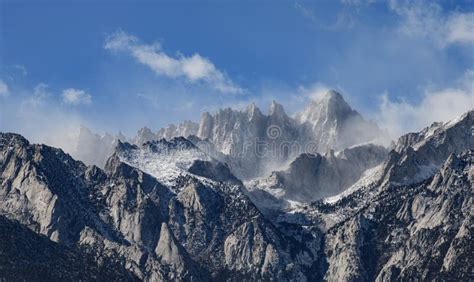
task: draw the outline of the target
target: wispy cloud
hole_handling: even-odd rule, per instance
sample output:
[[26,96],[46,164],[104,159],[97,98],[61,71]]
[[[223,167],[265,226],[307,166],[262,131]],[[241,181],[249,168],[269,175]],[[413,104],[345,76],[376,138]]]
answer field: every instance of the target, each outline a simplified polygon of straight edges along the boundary
[[62,94],[63,102],[70,105],[78,105],[83,104],[87,105],[92,103],[92,99],[90,95],[83,90],[79,89],[69,88],[64,90],[63,90]]
[[319,82],[318,82],[308,86],[310,87],[301,86],[298,88],[298,92],[302,94],[302,97],[308,98],[312,100],[319,100],[323,98],[331,88],[327,85],[323,83]]
[[26,76],[28,73],[26,67],[22,65],[16,64],[11,66],[12,69],[17,71],[21,73],[21,75]]
[[461,13],[457,13],[450,16],[446,24],[448,32],[447,31],[448,38],[447,36],[447,41],[451,43],[459,42],[460,43],[474,43],[474,13],[467,13],[463,14]]
[[441,47],[445,47],[451,44],[470,44],[474,43],[474,13],[468,13],[454,12],[446,13],[441,6],[434,2],[424,1],[402,1],[392,0],[389,5],[392,10],[401,17],[402,21],[399,30],[404,34],[410,36],[421,36],[430,38]]
[[159,43],[151,44],[144,44],[138,38],[123,31],[118,31],[106,38],[104,47],[106,50],[127,52],[140,63],[146,65],[158,75],[174,78],[183,78],[192,83],[200,82],[204,82],[208,84],[213,88],[221,92],[235,94],[242,93],[245,91],[233,82],[224,72],[220,70],[208,59],[196,53],[191,56],[187,56],[180,54],[174,57],[167,54],[163,51]]
[[397,101],[393,101],[389,99],[387,93],[382,95],[380,107],[380,111],[378,115],[378,122],[385,128],[395,137],[397,137],[407,132],[417,131],[437,121],[448,121],[467,111],[474,109],[474,70],[469,70],[460,78],[455,86],[450,88],[434,90],[426,89],[421,103],[415,104],[411,104],[403,100]]
[[29,97],[25,99],[24,103],[26,103],[32,106],[37,106],[43,103],[47,98],[51,96],[48,85],[44,83],[40,83],[35,86],[33,90],[33,94]]
[[9,96],[10,92],[9,91],[8,85],[2,80],[0,78],[0,97],[4,97]]
[[39,83],[33,89],[29,89],[17,84],[13,85],[6,104],[0,101],[0,131],[7,132],[15,132],[23,135],[32,142],[38,143],[42,143],[61,148],[69,152],[74,149],[75,142],[79,125],[84,122],[76,111],[68,107],[62,107],[55,98],[46,83]]
[[[365,1],[342,0],[342,5],[336,15],[335,19],[331,21],[325,20],[319,15],[317,15],[315,10],[308,6],[304,3],[300,1],[294,1],[294,7],[303,17],[309,21],[316,27],[320,29],[333,31],[336,30],[346,29],[350,29],[354,27],[357,21],[357,15],[360,11],[360,7],[364,5]],[[367,1],[366,5],[370,5],[370,1]]]
[[314,24],[317,24],[318,22],[317,18],[313,11],[304,5],[304,4],[297,1],[295,1],[294,4],[294,8],[301,13],[301,15],[310,21]]

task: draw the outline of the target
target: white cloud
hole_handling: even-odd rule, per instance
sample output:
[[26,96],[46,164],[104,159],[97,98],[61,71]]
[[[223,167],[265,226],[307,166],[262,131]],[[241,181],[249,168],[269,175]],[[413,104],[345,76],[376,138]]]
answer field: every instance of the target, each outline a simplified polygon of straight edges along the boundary
[[445,121],[451,120],[465,112],[474,109],[474,71],[469,69],[465,74],[458,82],[456,87],[432,91],[426,89],[422,101],[418,104],[414,105],[403,100],[399,101],[391,101],[386,93],[382,97],[380,107],[380,111],[377,119],[379,124],[390,132],[394,138],[408,132],[418,131],[434,122]]
[[330,30],[351,29],[356,25],[357,21],[357,17],[360,11],[360,7],[372,4],[372,0],[342,0],[341,2],[343,5],[339,11],[337,11],[335,20],[331,20],[329,21],[323,17],[318,16],[315,10],[312,9],[305,4],[310,4],[306,1],[295,1],[294,8],[305,18],[309,21],[317,28],[325,30]]
[[91,95],[87,94],[84,90],[69,88],[70,89],[65,89],[62,94],[63,100],[64,103],[72,105],[89,104],[92,102]]
[[474,43],[474,13],[467,13],[465,14],[457,13],[450,16],[447,22],[447,41],[451,43],[459,42],[460,43]]
[[45,98],[49,96],[50,94],[50,92],[48,90],[48,85],[44,83],[39,83],[34,87],[33,96],[40,98]]
[[24,103],[28,104],[32,106],[37,106],[43,103],[47,98],[51,96],[51,94],[48,89],[49,88],[47,84],[43,83],[38,83],[34,88],[33,93],[34,94],[29,97],[25,99]]
[[119,31],[106,38],[104,48],[107,50],[122,51],[127,52],[135,58],[139,62],[151,68],[156,74],[173,78],[184,78],[188,81],[193,83],[200,82],[204,82],[208,84],[213,88],[221,92],[238,94],[245,91],[233,82],[225,73],[217,69],[213,63],[208,59],[196,53],[187,57],[181,54],[174,57],[170,56],[163,51],[160,44],[142,44],[137,38],[122,31]]
[[303,97],[307,97],[311,99],[312,100],[319,100],[323,98],[331,88],[327,85],[323,83],[317,82],[309,87],[309,88],[302,86],[299,87],[298,92],[302,93]]
[[422,36],[431,38],[437,44],[442,47],[452,44],[470,44],[474,43],[474,13],[467,13],[455,12],[444,14],[441,6],[433,2],[419,1],[402,1],[392,0],[388,6],[403,19],[399,30],[404,34],[411,36]]
[[4,97],[9,96],[10,92],[9,91],[8,85],[2,80],[0,78],[0,97]]

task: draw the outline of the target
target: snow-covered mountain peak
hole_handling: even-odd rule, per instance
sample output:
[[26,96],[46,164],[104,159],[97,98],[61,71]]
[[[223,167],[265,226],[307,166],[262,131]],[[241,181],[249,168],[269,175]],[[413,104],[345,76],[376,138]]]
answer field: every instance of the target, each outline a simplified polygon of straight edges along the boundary
[[212,161],[212,158],[200,150],[192,143],[183,137],[177,137],[168,141],[164,139],[152,141],[146,143],[140,146],[119,142],[115,153],[121,161],[129,165],[137,168],[151,175],[167,186],[174,187],[176,180],[181,176],[189,175],[188,171],[195,161]]
[[342,103],[346,103],[342,95],[338,92],[335,90],[331,89],[327,91],[323,97],[323,99],[328,100],[337,101]]
[[347,196],[356,191],[365,189],[369,187],[366,193],[370,194],[377,195],[394,186],[417,185],[433,177],[442,167],[446,162],[450,164],[455,163],[457,155],[466,153],[474,147],[474,135],[472,131],[474,126],[474,109],[448,122],[437,122],[419,132],[406,134],[400,137],[396,144],[395,148],[389,153],[385,161],[380,165],[371,173],[366,172],[367,176],[357,183],[339,195],[330,199],[326,199],[327,202],[335,202]]
[[[87,250],[101,263],[109,257],[145,281],[193,280],[204,281],[229,279],[294,281],[349,280],[430,280],[443,279],[460,281],[469,280],[473,263],[471,258],[472,218],[470,211],[472,204],[474,141],[473,136],[474,116],[472,111],[451,122],[436,124],[420,132],[399,139],[399,151],[393,149],[387,158],[385,148],[372,145],[351,146],[337,152],[305,154],[290,158],[289,168],[275,172],[246,190],[231,171],[234,161],[251,170],[257,170],[264,160],[273,165],[278,159],[259,157],[250,154],[236,159],[225,158],[230,164],[214,161],[202,151],[199,137],[163,139],[137,144],[117,141],[114,153],[103,170],[74,160],[60,150],[43,145],[30,145],[22,136],[0,133],[0,179],[2,183],[0,215],[27,227],[60,245]],[[255,135],[268,143],[298,139],[300,132],[293,130],[297,124],[285,124],[265,114],[261,120],[250,122],[243,111],[223,111],[210,118],[211,138],[202,142],[236,148]],[[29,254],[22,249],[13,249],[23,257],[14,264],[22,266]],[[274,136],[265,132],[269,125],[277,125],[281,131]],[[45,266],[55,265],[48,253],[40,250],[47,257]],[[21,242],[31,246],[39,245],[22,237]],[[9,228],[0,230],[1,234],[12,234]],[[434,173],[423,175],[427,168],[432,168]],[[3,257],[11,260],[8,252]]]
[[161,138],[170,139],[177,136],[189,137],[187,136],[191,135],[195,135],[197,133],[199,124],[189,120],[186,120],[178,124],[171,124],[159,130],[156,135],[157,135],[155,139],[163,139]]
[[158,136],[157,135],[153,133],[151,129],[147,127],[143,127],[138,130],[136,137],[132,140],[133,142],[134,143],[140,145],[149,141],[157,139]]
[[286,116],[286,114],[282,105],[278,103],[274,100],[271,103],[269,110],[269,116]]
[[115,152],[120,152],[118,153],[126,152],[130,150],[135,150],[139,148],[139,146],[124,141],[118,140],[116,145],[115,148]]
[[262,114],[260,110],[256,105],[255,103],[252,103],[248,105],[245,112],[246,112],[247,116],[249,121],[255,120],[261,118],[263,114]]
[[474,110],[472,110],[449,122],[443,123],[436,123],[417,133],[409,133],[400,137],[393,151],[389,154],[389,158],[386,162],[385,175],[384,180],[403,185],[420,182],[431,177],[451,154],[459,154],[467,150],[474,148],[474,136],[473,132],[474,124]]
[[212,113],[206,112],[201,115],[200,123],[185,121],[178,124],[171,124],[155,133],[147,127],[140,129],[135,137],[130,140],[122,137],[112,136],[101,137],[89,132],[83,134],[84,138],[79,141],[85,147],[99,148],[90,154],[84,156],[85,149],[79,150],[75,156],[89,164],[95,164],[102,167],[107,159],[113,152],[117,138],[140,146],[150,141],[163,139],[170,140],[175,137],[181,136],[187,138],[193,135],[202,140],[206,140],[216,153],[211,155],[216,159],[229,165],[233,174],[242,179],[247,180],[251,178],[268,176],[272,170],[281,169],[281,165],[286,165],[303,152],[315,152],[324,154],[330,150],[340,150],[356,145],[367,143],[383,135],[380,130],[374,123],[367,121],[347,104],[341,94],[334,91],[328,91],[326,95],[319,100],[311,102],[303,112],[299,113],[295,119],[287,115],[283,107],[275,101],[271,103],[268,114],[263,114],[255,104],[250,104],[245,110],[237,110],[230,108],[224,108]]
[[352,109],[338,92],[331,90],[326,93],[322,98],[313,101],[301,112],[296,114],[295,118],[306,130],[306,135],[308,136],[318,144],[318,152],[325,152],[331,149],[341,150],[352,146],[370,142],[384,135],[375,123],[366,120],[356,111]]
[[333,90],[329,90],[322,98],[313,100],[310,103],[302,112],[296,115],[297,119],[302,123],[308,122],[314,125],[322,123],[336,121],[336,120],[345,119],[349,115],[353,113],[352,109],[347,103],[344,99],[341,94]]
[[[456,141],[456,139],[462,140],[462,142],[469,141],[474,142],[473,126],[474,122],[474,109],[446,122],[435,122],[428,127],[425,128],[419,132],[408,133],[400,137],[395,146],[395,151],[402,152],[406,150],[410,147],[415,150],[417,150],[427,144],[431,143],[436,146],[442,144],[446,141]],[[447,140],[446,134],[452,132],[456,132],[461,130],[462,134],[459,135],[451,133],[449,138],[453,138]]]

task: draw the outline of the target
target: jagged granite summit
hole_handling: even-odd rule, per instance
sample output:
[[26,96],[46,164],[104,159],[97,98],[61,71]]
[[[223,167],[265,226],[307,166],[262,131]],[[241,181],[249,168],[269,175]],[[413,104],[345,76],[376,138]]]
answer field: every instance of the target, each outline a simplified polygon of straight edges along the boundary
[[[349,147],[377,140],[383,138],[384,134],[375,123],[366,120],[356,111],[351,108],[339,93],[331,89],[321,99],[312,101],[302,112],[296,113],[294,117],[289,116],[281,105],[274,101],[271,103],[268,113],[264,114],[255,104],[251,104],[244,110],[236,110],[229,108],[221,109],[214,113],[205,112],[201,116],[199,123],[187,121],[161,129],[155,133],[147,127],[140,129],[134,138],[128,139],[123,136],[117,136],[115,140],[119,139],[140,146],[146,142],[164,139],[170,140],[176,137],[184,137],[192,140],[195,144],[212,157],[224,163],[228,164],[233,174],[243,180],[248,180],[258,177],[267,177],[275,170],[279,170],[286,166],[302,153],[318,153],[323,154],[333,150],[342,150]],[[107,158],[111,155],[116,143],[110,140],[110,135],[98,136],[86,130],[81,130],[77,148],[86,148],[95,142],[100,150],[89,153],[83,149],[79,149],[72,154],[88,164],[93,164],[103,167]]]
[[[19,135],[1,133],[0,138],[0,151],[1,191],[0,213],[8,219],[17,221],[31,230],[69,248],[79,247],[91,253],[99,260],[114,259],[120,267],[125,267],[132,277],[151,281],[182,280],[207,281],[211,279],[279,279],[283,280],[314,279],[322,272],[311,273],[314,258],[310,249],[279,231],[260,212],[243,192],[243,187],[234,181],[213,180],[211,176],[216,166],[201,165],[197,173],[210,176],[205,179],[192,173],[177,175],[172,187],[160,183],[158,179],[122,161],[120,156],[135,155],[136,145],[119,144],[117,150],[107,162],[104,171],[94,166],[85,166],[60,150],[43,145],[31,144]],[[195,150],[195,146],[184,139],[177,139],[171,142],[164,141],[145,144],[143,151],[161,153],[165,150]],[[183,159],[175,159],[178,164]],[[161,172],[155,169],[156,176]]]
[[341,94],[333,90],[329,90],[320,100],[314,100],[301,112],[296,114],[295,118],[304,128],[308,137],[317,143],[318,152],[324,153],[330,150],[341,150],[356,145],[372,141],[382,137],[382,132],[375,123],[366,120],[356,111],[349,106]]
[[[274,280],[279,281],[311,281],[472,280],[474,266],[472,236],[473,231],[474,147],[474,110],[450,122],[436,124],[420,132],[402,136],[392,150],[366,144],[324,154],[299,154],[287,170],[277,171],[272,175],[284,192],[281,199],[260,187],[249,190],[233,172],[231,165],[222,162],[200,147],[199,138],[190,140],[182,137],[150,141],[139,145],[117,141],[103,169],[78,162],[61,150],[44,145],[31,144],[20,135],[0,132],[0,262],[0,278],[34,280],[46,279],[99,280],[105,275],[118,280],[165,281],[207,281],[211,280],[244,281]],[[263,204],[263,196],[254,191],[265,193],[277,204],[281,200],[309,200],[296,205],[275,205],[269,208]],[[275,104],[270,115],[260,115],[266,120],[281,114],[281,108]],[[23,265],[39,271],[37,277],[24,270]],[[37,250],[45,253],[40,263],[33,254]],[[52,266],[65,261],[66,265],[61,270]]]

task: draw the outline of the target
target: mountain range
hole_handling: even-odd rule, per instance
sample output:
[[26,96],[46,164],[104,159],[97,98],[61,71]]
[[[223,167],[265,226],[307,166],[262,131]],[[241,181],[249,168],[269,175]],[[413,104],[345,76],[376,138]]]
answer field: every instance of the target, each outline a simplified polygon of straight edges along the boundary
[[243,280],[313,281],[474,280],[473,233],[474,151],[474,109],[451,121],[435,123],[419,132],[405,134],[389,147],[381,146],[385,132],[353,110],[338,92],[330,91],[321,99],[310,103],[305,110],[292,116],[287,115],[281,105],[273,102],[265,115],[254,104],[241,111],[226,109],[203,114],[199,123],[188,121],[153,132],[143,127],[134,138],[110,135],[100,136],[85,128],[81,129],[76,148],[70,155],[59,149],[32,143],[16,133],[0,133],[0,277],[7,279],[32,280],[102,280],[106,277],[115,280],[178,281]]
[[121,134],[115,136],[108,134],[101,136],[94,133],[85,127],[81,127],[77,140],[76,149],[70,152],[74,157],[88,164],[94,164],[100,167],[104,166],[107,159],[112,153],[118,140],[140,145],[152,140],[169,139],[176,137],[184,137],[189,139],[208,154],[231,167],[234,174],[241,179],[248,180],[269,175],[272,171],[286,166],[298,156],[303,153],[325,153],[331,150],[339,150],[360,144],[372,142],[381,143],[385,138],[386,134],[373,122],[365,120],[358,112],[352,109],[338,92],[330,90],[320,99],[311,101],[309,105],[301,112],[296,113],[291,117],[285,113],[283,106],[274,101],[271,103],[268,114],[263,114],[255,104],[251,104],[244,110],[234,110],[230,108],[221,109],[214,113],[203,113],[199,122],[185,121],[177,125],[173,124],[156,132],[146,127],[140,129],[135,137],[128,138]]

